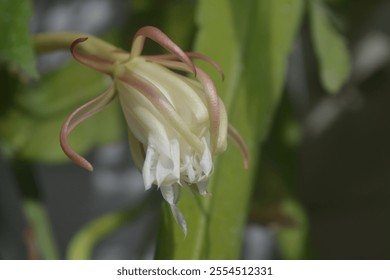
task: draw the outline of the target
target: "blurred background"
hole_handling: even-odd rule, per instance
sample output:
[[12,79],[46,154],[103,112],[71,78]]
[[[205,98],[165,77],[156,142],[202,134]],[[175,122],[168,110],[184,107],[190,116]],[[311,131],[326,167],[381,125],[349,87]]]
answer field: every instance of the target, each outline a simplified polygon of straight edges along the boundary
[[[345,76],[334,88],[323,82],[321,68],[324,63],[318,53],[322,50],[332,52],[333,43],[316,39],[315,27],[317,14],[311,10],[309,0],[289,50],[281,96],[270,123],[269,133],[261,144],[260,159],[255,163],[250,203],[244,211],[246,218],[239,257],[243,259],[390,259],[390,223],[387,216],[390,212],[390,109],[390,16],[390,0],[355,1],[349,0],[312,1],[321,2],[332,30],[339,41],[336,45],[345,43],[349,61]],[[125,123],[116,103],[93,122],[80,126],[74,137],[75,150],[85,153],[96,168],[92,174],[71,163],[63,156],[56,138],[62,122],[72,108],[103,90],[110,82],[91,71],[80,77],[85,68],[71,61],[70,53],[64,51],[39,56],[36,61],[40,80],[30,80],[27,75],[20,75],[2,56],[0,92],[0,259],[57,258],[87,257],[77,253],[80,245],[88,247],[92,259],[153,259],[162,216],[160,194],[154,189],[145,192],[141,175],[132,163],[128,147]],[[32,0],[28,28],[31,34],[69,30],[97,35],[125,49],[130,49],[132,36],[140,26],[154,25],[160,28],[185,50],[192,50],[199,27],[196,23],[198,1],[184,0],[111,0],[63,1]],[[92,241],[79,232],[93,229],[96,234]],[[148,43],[145,52],[159,52],[160,48]],[[2,8],[1,16],[6,23],[6,14]],[[106,219],[98,224],[92,222],[100,219]]]

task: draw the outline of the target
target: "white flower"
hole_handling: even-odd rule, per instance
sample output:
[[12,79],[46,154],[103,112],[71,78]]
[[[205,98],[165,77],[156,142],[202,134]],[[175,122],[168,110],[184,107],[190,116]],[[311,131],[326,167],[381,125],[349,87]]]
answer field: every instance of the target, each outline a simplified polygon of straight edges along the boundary
[[[214,83],[206,73],[192,63],[191,58],[203,59],[211,64],[224,76],[217,64],[205,56],[197,53],[185,53],[157,28],[149,26],[140,29],[135,35],[131,52],[127,53],[93,37],[93,45],[80,44],[88,38],[80,38],[74,41],[71,47],[72,54],[80,62],[99,71],[110,75],[113,80],[111,87],[101,95],[77,109],[69,116],[62,127],[60,139],[63,150],[74,161],[87,169],[92,171],[92,165],[69,147],[67,140],[68,135],[79,123],[101,110],[118,95],[128,125],[130,149],[136,166],[142,171],[146,190],[155,184],[160,190],[165,200],[170,204],[173,215],[185,234],[187,230],[185,218],[176,206],[179,196],[179,191],[182,186],[196,185],[201,196],[207,194],[207,182],[213,170],[213,157],[226,149],[228,131],[244,156],[245,165],[248,165],[248,155],[243,141],[237,132],[228,124],[226,111],[222,102],[218,96]],[[171,54],[148,56],[141,56],[145,38],[150,38],[168,50]],[[190,78],[172,71],[175,70],[194,74],[196,79]]]

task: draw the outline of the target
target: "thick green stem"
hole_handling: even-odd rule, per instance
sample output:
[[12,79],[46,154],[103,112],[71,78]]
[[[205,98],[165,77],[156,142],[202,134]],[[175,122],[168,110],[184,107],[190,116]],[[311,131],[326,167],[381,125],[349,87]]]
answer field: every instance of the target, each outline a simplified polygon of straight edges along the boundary
[[83,38],[89,38],[85,43],[79,45],[80,49],[87,53],[92,54],[98,55],[100,57],[115,60],[128,58],[129,54],[118,48],[92,35],[74,32],[51,32],[49,33],[40,33],[33,36],[33,43],[37,54],[41,54],[60,50],[64,50],[69,49],[71,45],[76,39]]
[[84,37],[90,37],[90,35],[85,34],[81,33],[63,32],[54,32],[52,33],[39,33],[33,36],[33,42],[35,49],[38,54],[61,50],[69,49],[69,48],[73,41],[79,38]]

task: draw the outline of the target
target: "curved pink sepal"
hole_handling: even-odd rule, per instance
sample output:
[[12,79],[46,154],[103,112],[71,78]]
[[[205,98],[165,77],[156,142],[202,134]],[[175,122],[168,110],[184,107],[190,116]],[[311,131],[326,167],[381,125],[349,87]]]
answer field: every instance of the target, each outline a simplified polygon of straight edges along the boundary
[[245,142],[237,130],[230,124],[228,126],[228,134],[230,138],[231,138],[233,142],[238,148],[243,158],[244,165],[245,169],[248,169],[249,167],[249,153],[246,145]]
[[109,104],[113,99],[115,95],[115,90],[113,86],[112,86],[102,94],[81,106],[71,113],[67,118],[63,124],[61,128],[60,135],[60,144],[62,149],[67,156],[73,161],[82,167],[90,171],[93,171],[93,167],[90,162],[74,151],[70,146],[68,141],[68,137],[72,130],[85,120],[99,112]]
[[[142,50],[144,44],[145,38],[149,38],[159,44],[170,52],[189,67],[194,75],[196,75],[196,70],[194,65],[191,60],[182,49],[175,44],[169,37],[156,27],[150,26],[145,26],[138,30],[134,37],[133,42],[134,45],[135,40],[140,39],[139,50]],[[135,54],[138,55],[140,54]]]
[[[222,80],[226,79],[225,78],[225,75],[222,69],[219,65],[219,64],[207,56],[199,53],[191,52],[185,52],[186,55],[190,58],[200,59],[208,63],[216,69],[221,76]],[[159,55],[152,55],[144,56],[147,60],[159,62],[165,62],[171,60],[177,59],[176,55],[170,54],[163,54]]]
[[77,50],[77,46],[82,43],[88,40],[88,36],[83,38],[79,38],[72,42],[71,46],[70,47],[70,51],[72,55],[76,60],[85,65],[100,72],[102,72],[107,74],[111,73],[111,67],[114,63],[112,61],[90,54],[82,53]]

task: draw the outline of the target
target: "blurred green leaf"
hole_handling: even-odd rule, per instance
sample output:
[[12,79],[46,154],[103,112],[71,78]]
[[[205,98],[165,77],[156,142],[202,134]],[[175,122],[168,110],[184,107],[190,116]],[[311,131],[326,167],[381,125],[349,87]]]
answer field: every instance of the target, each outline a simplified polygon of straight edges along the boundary
[[310,10],[309,8],[311,22],[310,26],[316,54],[319,62],[321,83],[328,92],[333,94],[338,92],[342,86],[346,83],[349,78],[351,69],[349,53],[345,39],[342,36],[335,28],[331,21],[324,4],[319,0],[309,0]]
[[146,199],[136,206],[129,208],[106,214],[93,220],[84,226],[72,239],[68,247],[66,259],[73,260],[87,260],[92,259],[93,250],[98,243],[105,237],[116,230],[134,220],[144,211],[151,201],[150,199]]
[[173,34],[170,37],[173,41],[184,49],[188,48],[192,42],[193,37],[195,29],[194,16],[195,1],[183,0],[172,0],[165,3],[163,18],[163,29],[166,34]]
[[[132,5],[130,21],[130,25],[126,26],[125,36],[127,37],[129,41],[124,48],[126,49],[129,47],[131,38],[130,34],[135,34],[138,30],[140,28],[146,25],[156,26],[162,30],[178,45],[184,50],[188,50],[192,43],[195,31],[194,15],[195,13],[196,1],[190,0],[172,0],[168,1],[154,0],[144,0],[140,1],[132,1]],[[149,42],[146,42],[143,52],[145,54],[154,54],[162,51],[162,47],[157,44]]]
[[38,76],[35,65],[35,58],[30,34],[29,33],[29,22],[31,14],[31,4],[29,0],[2,0],[0,3],[0,29],[2,34],[2,38],[0,41],[0,60],[6,62],[12,66],[22,70],[24,73],[36,78]]
[[[280,227],[291,226],[294,222],[294,217],[282,208],[285,200],[297,196],[297,162],[299,158],[299,154],[298,149],[301,136],[300,128],[287,94],[285,94],[281,100],[277,110],[275,113],[273,123],[268,136],[262,147],[262,152],[261,159],[256,176],[256,180],[259,186],[252,191],[250,221],[264,225],[270,225]],[[281,247],[282,252],[284,247]]]
[[[48,75],[32,88],[27,88],[17,93],[16,104],[0,118],[0,140],[6,153],[28,159],[43,161],[60,161],[66,159],[59,145],[59,132],[63,122],[72,111],[105,90],[110,83],[109,79],[77,63],[72,61],[67,66]],[[70,137],[70,144],[78,153],[85,153],[94,146],[110,142],[119,139],[122,134],[119,103],[113,101],[107,108],[76,128]]]
[[28,224],[31,225],[34,231],[34,235],[36,238],[36,244],[39,249],[39,253],[41,258],[48,260],[54,260],[59,258],[57,250],[53,236],[50,224],[46,211],[41,203],[31,199],[27,199],[24,204],[26,216],[27,216]]
[[[303,4],[302,0],[282,0],[276,1],[262,0],[228,1],[224,0],[199,2],[197,22],[200,26],[195,50],[209,56],[219,63],[226,73],[225,83],[215,82],[229,113],[230,121],[241,133],[248,146],[251,159],[251,166],[249,170],[244,170],[241,157],[236,148],[230,145],[227,152],[217,158],[214,173],[209,184],[209,190],[211,194],[207,197],[191,196],[183,191],[178,205],[188,221],[188,234],[185,239],[166,208],[164,211],[163,222],[158,242],[156,257],[162,259],[236,259],[240,257],[243,230],[246,223],[248,207],[252,186],[256,185],[254,179],[255,169],[257,165],[260,145],[266,138],[275,109],[279,101],[284,83],[286,60],[302,16]],[[216,82],[220,80],[214,70],[209,71]]]

